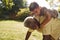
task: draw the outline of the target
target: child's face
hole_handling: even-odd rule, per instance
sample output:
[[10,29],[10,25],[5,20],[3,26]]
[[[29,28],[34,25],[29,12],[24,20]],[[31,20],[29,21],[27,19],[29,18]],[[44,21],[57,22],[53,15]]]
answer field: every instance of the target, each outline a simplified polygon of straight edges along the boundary
[[37,30],[38,28],[37,24],[36,26],[35,26]]
[[33,30],[38,29],[38,26],[35,24],[32,28]]

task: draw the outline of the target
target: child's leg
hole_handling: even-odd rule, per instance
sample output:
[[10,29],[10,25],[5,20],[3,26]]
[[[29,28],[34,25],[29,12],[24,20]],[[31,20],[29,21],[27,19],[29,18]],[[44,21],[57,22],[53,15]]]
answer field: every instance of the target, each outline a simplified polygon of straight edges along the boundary
[[56,40],[50,35],[43,35],[43,40]]

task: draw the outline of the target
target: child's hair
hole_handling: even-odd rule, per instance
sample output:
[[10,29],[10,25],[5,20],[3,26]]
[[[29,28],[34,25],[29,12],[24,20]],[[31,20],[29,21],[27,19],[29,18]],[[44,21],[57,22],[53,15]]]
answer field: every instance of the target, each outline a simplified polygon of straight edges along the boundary
[[36,29],[36,24],[39,28],[40,24],[34,17],[28,16],[30,17],[27,17],[24,21],[24,26],[32,29]]

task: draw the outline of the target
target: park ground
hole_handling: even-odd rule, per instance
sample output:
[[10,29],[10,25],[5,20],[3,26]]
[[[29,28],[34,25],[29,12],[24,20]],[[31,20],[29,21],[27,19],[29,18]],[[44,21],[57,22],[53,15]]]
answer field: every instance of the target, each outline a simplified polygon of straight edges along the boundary
[[[24,27],[23,23],[24,25],[24,22],[17,21],[13,20],[0,20],[0,40],[24,40],[27,32],[28,30],[28,28]],[[35,30],[30,37],[29,40],[42,40],[42,33],[40,33]],[[59,18],[58,23],[57,22],[55,23],[56,25],[60,24],[60,20]],[[55,30],[55,32],[56,32],[56,31]]]
[[[11,20],[3,20],[1,21],[0,22],[0,40],[24,40],[27,32],[28,28],[24,27],[23,22]],[[36,31],[34,31],[30,37],[29,40],[42,40],[42,33],[40,33]]]

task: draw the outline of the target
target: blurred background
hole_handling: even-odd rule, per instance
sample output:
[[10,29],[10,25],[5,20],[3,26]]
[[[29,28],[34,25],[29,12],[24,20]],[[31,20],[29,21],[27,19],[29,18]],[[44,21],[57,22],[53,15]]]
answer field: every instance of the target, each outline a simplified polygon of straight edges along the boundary
[[28,8],[31,2],[37,2],[40,6],[45,7],[49,9],[56,9],[60,14],[60,0],[0,0],[0,19],[15,19],[13,20],[18,19],[16,20],[20,19],[18,20],[24,20],[25,17],[29,15],[29,9]]
[[[0,0],[0,40],[24,40],[26,33],[28,29],[29,28],[25,28],[23,24],[24,19],[28,16],[29,16],[30,13],[29,8],[28,8],[31,2],[36,2],[40,5],[39,6],[45,7],[49,9],[54,9],[58,11],[59,15],[58,19],[59,18],[60,21],[60,0]],[[36,30],[34,33],[33,31],[31,38],[30,36],[30,40],[38,40],[42,40],[42,33],[38,33]],[[25,32],[25,30],[26,30],[26,31]],[[37,39],[35,39],[35,38],[36,38]]]

